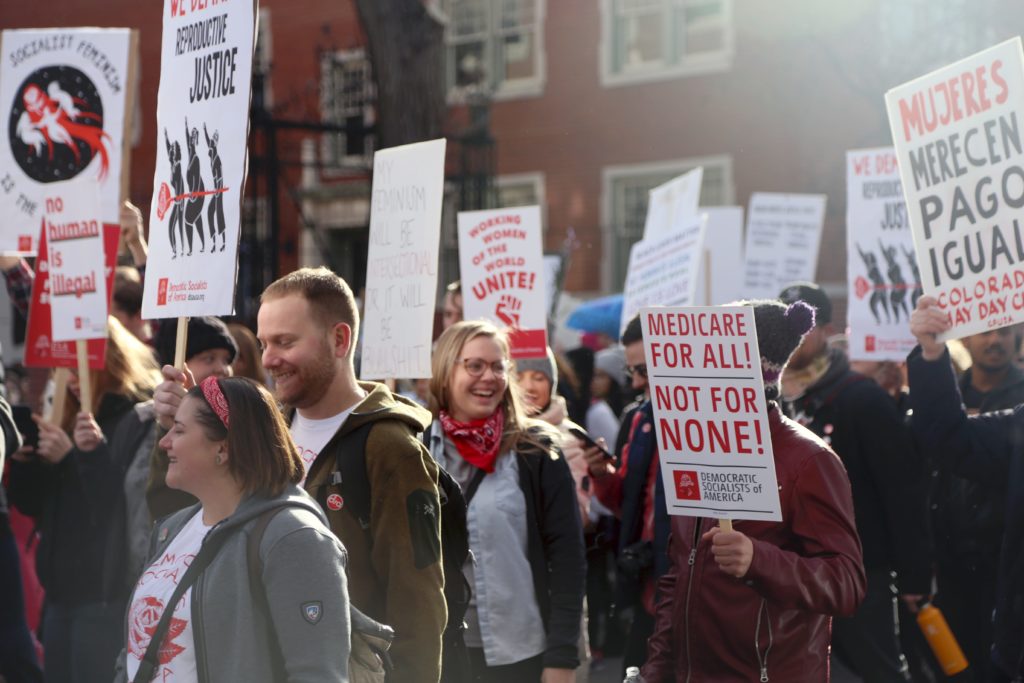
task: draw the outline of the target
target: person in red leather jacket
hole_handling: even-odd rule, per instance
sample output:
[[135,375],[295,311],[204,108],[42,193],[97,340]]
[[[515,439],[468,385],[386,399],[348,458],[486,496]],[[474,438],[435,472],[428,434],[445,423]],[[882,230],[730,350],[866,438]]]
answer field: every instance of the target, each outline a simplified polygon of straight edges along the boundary
[[744,304],[753,306],[766,396],[769,402],[769,422],[782,510],[783,522],[736,521],[732,532],[723,532],[712,519],[673,516],[669,551],[672,567],[659,581],[655,629],[648,643],[648,659],[641,672],[645,683],[778,681],[787,683],[822,682],[829,680],[830,618],[853,613],[864,596],[866,583],[860,541],[856,532],[850,484],[839,458],[810,431],[781,415],[776,403],[782,369],[804,334],[813,327],[814,310],[801,301],[786,306],[776,301],[757,301]]

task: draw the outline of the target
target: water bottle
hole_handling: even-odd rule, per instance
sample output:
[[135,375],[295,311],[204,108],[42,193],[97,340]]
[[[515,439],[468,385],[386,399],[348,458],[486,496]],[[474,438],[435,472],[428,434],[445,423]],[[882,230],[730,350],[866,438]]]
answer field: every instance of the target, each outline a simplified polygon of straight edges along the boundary
[[641,683],[642,679],[640,676],[640,671],[638,667],[628,667],[626,670],[626,676],[623,683]]
[[968,663],[962,651],[948,625],[941,611],[930,603],[925,603],[920,609],[917,616],[917,622],[943,670],[946,676],[953,676],[967,669]]

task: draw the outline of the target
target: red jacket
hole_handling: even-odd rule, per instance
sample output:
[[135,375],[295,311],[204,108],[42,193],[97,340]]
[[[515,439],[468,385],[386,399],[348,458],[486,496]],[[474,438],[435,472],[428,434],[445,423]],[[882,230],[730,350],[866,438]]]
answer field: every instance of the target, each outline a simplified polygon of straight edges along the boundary
[[716,521],[689,517],[674,517],[669,552],[673,566],[660,581],[655,630],[648,643],[648,660],[641,673],[648,683],[777,681],[788,683],[828,681],[831,616],[851,616],[866,593],[860,543],[855,526],[850,485],[840,460],[824,443],[806,429],[783,417],[774,406],[768,413],[784,522],[734,521],[735,529],[751,538],[754,548],[752,563],[744,579],[736,579],[723,572],[714,561],[707,542],[698,540]]

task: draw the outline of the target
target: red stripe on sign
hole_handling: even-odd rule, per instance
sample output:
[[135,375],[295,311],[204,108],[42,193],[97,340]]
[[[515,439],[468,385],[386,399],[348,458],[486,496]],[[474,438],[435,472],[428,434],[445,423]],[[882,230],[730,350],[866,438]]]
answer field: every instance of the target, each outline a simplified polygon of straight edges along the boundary
[[537,357],[542,357],[546,355],[547,342],[545,329],[526,330],[512,329],[509,334],[511,356],[513,359]]

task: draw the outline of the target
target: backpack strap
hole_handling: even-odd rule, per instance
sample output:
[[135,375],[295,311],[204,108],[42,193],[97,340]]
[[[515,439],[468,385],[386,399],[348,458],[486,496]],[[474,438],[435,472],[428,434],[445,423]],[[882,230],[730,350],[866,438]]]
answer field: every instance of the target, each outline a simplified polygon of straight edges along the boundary
[[486,476],[486,472],[482,469],[477,468],[468,484],[464,497],[467,510],[470,504],[485,476]]
[[322,509],[327,510],[328,488],[333,485],[340,488],[346,510],[357,518],[363,530],[369,535],[370,528],[371,494],[369,479],[366,464],[366,447],[370,431],[375,423],[369,422],[356,428],[329,446],[335,450],[335,468],[330,474],[325,485],[321,486],[317,492],[317,499]]
[[205,539],[198,553],[175,588],[157,625],[141,661],[132,683],[150,683],[159,666],[158,654],[168,630],[176,606],[186,591],[195,583],[199,576],[212,561],[229,535],[235,530],[230,530]]

